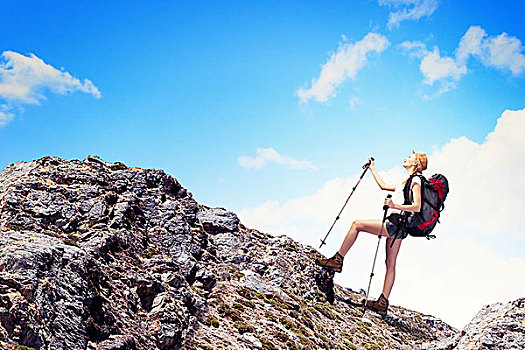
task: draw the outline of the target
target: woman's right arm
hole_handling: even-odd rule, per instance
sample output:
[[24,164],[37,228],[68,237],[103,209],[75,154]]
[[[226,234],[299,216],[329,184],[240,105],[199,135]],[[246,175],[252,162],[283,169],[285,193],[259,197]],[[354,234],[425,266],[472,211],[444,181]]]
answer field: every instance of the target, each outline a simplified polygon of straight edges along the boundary
[[392,186],[385,183],[381,178],[375,169],[374,164],[374,162],[370,159],[369,158],[370,164],[370,169],[375,180],[382,190],[395,191],[395,186]]

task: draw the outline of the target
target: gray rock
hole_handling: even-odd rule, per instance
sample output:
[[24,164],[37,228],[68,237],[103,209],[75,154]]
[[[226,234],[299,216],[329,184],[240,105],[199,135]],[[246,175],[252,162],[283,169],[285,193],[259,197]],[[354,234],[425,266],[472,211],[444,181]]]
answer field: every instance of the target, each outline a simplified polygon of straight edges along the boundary
[[96,349],[99,350],[137,350],[136,346],[135,341],[132,337],[128,336],[112,335],[108,339],[103,341],[97,345]]
[[241,272],[245,275],[241,279],[241,283],[247,288],[256,292],[266,295],[266,296],[282,300],[294,308],[300,308],[297,302],[289,296],[282,290],[270,282],[265,280],[252,271],[248,270],[244,270]]
[[198,219],[202,224],[207,232],[213,233],[222,232],[226,232],[237,231],[240,221],[236,214],[223,208],[213,208],[201,211],[197,214]]
[[525,344],[525,298],[523,298],[507,303],[497,303],[483,307],[467,326],[460,332],[453,336],[422,345],[422,349],[433,350],[460,349],[523,349]]

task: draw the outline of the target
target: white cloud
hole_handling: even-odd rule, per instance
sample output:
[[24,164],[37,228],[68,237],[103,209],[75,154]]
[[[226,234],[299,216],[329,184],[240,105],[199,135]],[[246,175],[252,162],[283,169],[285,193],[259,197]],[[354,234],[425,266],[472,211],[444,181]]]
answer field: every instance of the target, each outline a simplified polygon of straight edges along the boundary
[[356,106],[360,104],[362,104],[362,100],[359,97],[355,96],[351,98],[349,102],[351,111],[352,110],[355,109]]
[[90,80],[86,79],[82,82],[78,79],[73,77],[67,72],[58,70],[33,54],[27,56],[11,51],[4,51],[0,57],[0,98],[6,101],[9,108],[5,109],[1,112],[0,119],[4,124],[13,117],[13,113],[14,105],[27,104],[39,104],[41,100],[46,100],[46,92],[65,95],[72,92],[79,91],[90,94],[97,98],[100,98],[100,91]]
[[486,32],[482,28],[478,26],[471,26],[463,36],[460,41],[459,45],[456,51],[456,58],[459,64],[465,65],[467,62],[470,55],[481,55],[481,45],[485,36],[486,36]]
[[[397,280],[391,295],[391,303],[436,315],[457,327],[461,327],[468,322],[482,305],[522,297],[525,289],[525,280],[515,276],[525,276],[525,238],[520,213],[525,204],[525,136],[525,110],[505,111],[498,120],[494,129],[481,144],[462,136],[452,140],[429,155],[429,167],[425,172],[428,177],[437,172],[445,174],[450,182],[450,191],[440,223],[436,229],[437,240],[429,241],[410,237],[404,242],[398,262]],[[244,225],[275,234],[286,234],[300,242],[317,247],[360,176],[360,172],[346,179],[338,178],[328,181],[315,193],[284,202],[269,201],[255,208],[246,208],[238,213]],[[322,251],[331,256],[339,247],[352,221],[356,219],[381,219],[384,193],[380,190],[369,173],[360,183]],[[345,268],[342,274],[337,274],[336,282],[355,289],[366,287],[377,240],[376,236],[363,233],[345,259]],[[380,172],[381,177],[389,183],[397,183],[406,173],[399,167]],[[373,289],[375,296],[379,294],[383,282],[384,264],[378,263]],[[381,166],[376,160],[376,168]]]
[[402,21],[409,20],[418,20],[422,17],[431,15],[438,7],[438,0],[379,0],[378,2],[380,6],[388,6],[401,9],[395,12],[391,12],[389,15],[389,20],[387,26],[390,29],[399,27],[399,25]]
[[478,57],[487,67],[492,67],[503,70],[509,70],[512,74],[516,76],[522,73],[525,69],[525,56],[522,52],[523,46],[520,40],[505,33],[492,37],[487,37],[487,33],[480,26],[471,26],[462,38],[456,53],[457,61],[465,63],[470,56]]
[[11,109],[8,105],[2,104],[4,105],[0,105],[0,127],[5,125],[6,124],[13,118],[14,118],[14,114],[11,110]]
[[354,79],[359,70],[363,68],[367,60],[367,55],[371,52],[376,52],[380,53],[388,47],[389,43],[385,36],[375,33],[368,33],[363,39],[354,43],[350,43],[344,42],[340,44],[336,53],[332,54],[327,63],[322,66],[321,72],[318,79],[312,79],[310,89],[297,89],[297,94],[302,102],[306,102],[312,98],[317,101],[324,102],[335,95],[335,88],[349,78]]
[[[434,85],[435,81],[440,81],[440,87],[436,95],[436,97],[456,87],[456,82],[460,80],[462,76],[467,73],[467,68],[464,64],[460,64],[452,58],[448,57],[442,57],[437,47],[432,51],[427,50],[426,45],[417,41],[407,41],[399,45],[411,55],[420,59],[420,70],[424,77],[423,84],[430,85]],[[426,99],[431,98],[427,95],[424,95]]]
[[520,40],[505,33],[503,33],[495,37],[491,37],[486,40],[481,58],[484,64],[488,66],[492,66],[504,70],[508,69],[516,76],[522,73],[525,69],[525,55],[522,53],[523,47]]
[[257,156],[253,158],[246,156],[242,156],[238,158],[239,165],[244,168],[253,169],[259,169],[266,165],[270,163],[275,163],[286,166],[291,169],[310,169],[315,170],[317,169],[310,161],[304,160],[299,161],[289,156],[282,155],[277,152],[274,148],[257,148]]
[[423,84],[433,85],[437,81],[441,82],[441,86],[437,95],[455,88],[455,83],[461,79],[468,72],[467,65],[470,57],[474,57],[478,59],[486,66],[509,71],[515,76],[520,75],[525,69],[525,55],[522,53],[523,47],[520,40],[504,33],[494,37],[487,37],[487,33],[480,26],[471,26],[463,36],[456,50],[455,58],[446,56],[442,57],[437,47],[432,51],[427,50],[426,45],[417,41],[407,41],[402,43],[401,47],[413,56],[421,59],[420,70],[424,77]]
[[441,57],[438,48],[434,46],[434,50],[425,55],[421,61],[420,69],[425,78],[423,83],[431,85],[438,80],[451,79],[457,81],[467,72],[466,66],[458,66],[455,60],[449,57]]
[[426,49],[426,45],[424,43],[417,41],[406,41],[402,43],[399,45],[413,56],[420,58],[422,58],[427,54],[430,52]]

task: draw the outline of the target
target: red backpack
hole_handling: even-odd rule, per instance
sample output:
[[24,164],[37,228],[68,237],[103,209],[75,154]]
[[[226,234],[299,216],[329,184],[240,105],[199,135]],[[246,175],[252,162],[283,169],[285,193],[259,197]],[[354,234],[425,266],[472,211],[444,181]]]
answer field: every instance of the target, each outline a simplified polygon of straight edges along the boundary
[[440,174],[434,174],[428,181],[422,174],[414,174],[408,179],[403,191],[404,194],[405,204],[412,204],[409,200],[409,193],[412,181],[415,176],[419,176],[421,180],[421,210],[418,212],[402,212],[401,225],[410,235],[418,237],[425,237],[429,239],[437,237],[430,234],[439,221],[440,214],[444,208],[444,203],[449,191],[448,181],[444,175]]

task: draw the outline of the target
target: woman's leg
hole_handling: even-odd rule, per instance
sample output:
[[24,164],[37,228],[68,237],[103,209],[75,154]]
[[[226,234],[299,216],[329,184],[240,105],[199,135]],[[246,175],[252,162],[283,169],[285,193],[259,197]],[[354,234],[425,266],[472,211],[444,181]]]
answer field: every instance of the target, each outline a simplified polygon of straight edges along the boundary
[[382,222],[381,220],[355,220],[351,226],[339,250],[339,254],[344,257],[348,251],[352,246],[357,238],[359,232],[363,231],[377,235],[382,234],[380,235],[388,237],[387,229],[386,228],[386,223],[381,230]]
[[390,246],[393,238],[387,238],[386,247],[386,272],[383,289],[383,295],[388,299],[394,283],[395,279],[395,274],[396,262],[397,258],[400,248],[402,240],[397,238],[392,248]]

